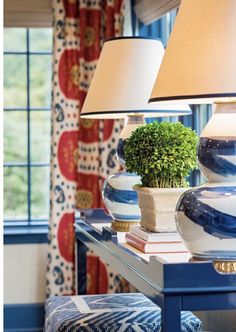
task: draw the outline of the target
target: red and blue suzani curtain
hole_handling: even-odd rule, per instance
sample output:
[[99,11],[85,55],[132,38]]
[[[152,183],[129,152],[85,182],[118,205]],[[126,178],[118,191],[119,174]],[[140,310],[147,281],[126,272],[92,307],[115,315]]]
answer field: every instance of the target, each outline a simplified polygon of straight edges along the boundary
[[[49,231],[48,269],[47,274],[47,295],[73,294],[75,290],[74,243],[74,234],[73,225],[75,208],[96,208],[102,206],[101,193],[101,187],[104,180],[108,175],[118,170],[119,166],[115,158],[118,136],[122,126],[121,122],[117,120],[88,120],[79,118],[79,114],[98,60],[103,43],[106,39],[122,35],[124,0],[53,0],[53,20],[54,41],[53,64],[52,113],[51,164],[50,207],[51,209]],[[90,253],[87,261],[88,293],[103,293],[117,291],[128,291],[128,284],[101,262],[94,254]]]

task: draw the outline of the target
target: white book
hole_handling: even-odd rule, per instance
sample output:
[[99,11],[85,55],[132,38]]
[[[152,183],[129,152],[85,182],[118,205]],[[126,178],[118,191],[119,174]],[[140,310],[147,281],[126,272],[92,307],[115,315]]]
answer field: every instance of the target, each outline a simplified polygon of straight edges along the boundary
[[137,225],[132,225],[131,228],[130,232],[140,238],[148,242],[182,242],[182,241],[178,233],[176,232],[171,232],[159,233],[150,231],[146,229],[141,226]]

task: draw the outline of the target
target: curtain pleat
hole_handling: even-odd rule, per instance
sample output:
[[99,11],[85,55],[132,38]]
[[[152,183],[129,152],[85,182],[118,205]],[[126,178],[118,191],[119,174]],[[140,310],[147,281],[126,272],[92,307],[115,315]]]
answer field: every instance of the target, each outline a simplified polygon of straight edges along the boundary
[[[53,21],[54,43],[53,60],[52,115],[51,162],[50,215],[48,261],[47,282],[47,295],[73,294],[75,290],[74,241],[74,208],[97,208],[102,206],[101,191],[104,179],[110,174],[116,172],[119,168],[115,155],[119,133],[122,127],[122,122],[115,120],[94,120],[80,119],[79,114],[98,60],[103,43],[106,39],[122,35],[123,21],[123,0],[53,0]],[[126,287],[126,282],[110,270],[94,254],[90,254],[87,260],[88,293],[116,291]]]

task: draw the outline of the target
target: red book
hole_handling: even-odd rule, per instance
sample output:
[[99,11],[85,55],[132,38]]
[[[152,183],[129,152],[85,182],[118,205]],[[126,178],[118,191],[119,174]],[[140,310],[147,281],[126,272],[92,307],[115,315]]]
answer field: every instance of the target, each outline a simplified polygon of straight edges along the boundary
[[187,253],[188,251],[183,242],[179,241],[158,242],[148,242],[140,238],[135,235],[130,233],[126,233],[125,240],[126,238],[126,242],[136,248],[145,253],[157,253],[155,254],[162,253],[169,253],[174,252]]

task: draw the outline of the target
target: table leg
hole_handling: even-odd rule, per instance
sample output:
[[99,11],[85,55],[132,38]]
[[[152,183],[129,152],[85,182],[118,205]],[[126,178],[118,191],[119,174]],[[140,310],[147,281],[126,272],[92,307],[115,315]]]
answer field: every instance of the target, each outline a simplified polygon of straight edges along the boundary
[[181,332],[181,300],[180,296],[166,295],[164,298],[164,305],[162,311],[162,332]]
[[86,255],[87,253],[87,249],[86,245],[77,238],[76,244],[77,246],[77,251],[76,249],[77,255],[77,263],[76,261],[77,271],[76,275],[77,279],[77,294],[81,295],[85,295],[87,292],[87,274],[86,263],[87,259]]

